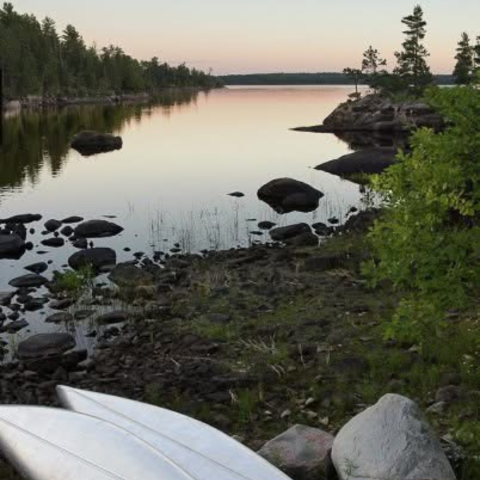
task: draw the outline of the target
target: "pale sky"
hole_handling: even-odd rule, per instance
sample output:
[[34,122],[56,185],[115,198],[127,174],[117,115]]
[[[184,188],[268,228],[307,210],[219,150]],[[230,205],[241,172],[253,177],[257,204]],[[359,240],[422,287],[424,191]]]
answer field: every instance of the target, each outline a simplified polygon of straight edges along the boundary
[[473,38],[480,34],[480,0],[425,0],[418,2],[407,0],[11,0],[17,11],[32,13],[41,18],[47,15],[56,20],[59,29],[72,22],[82,34],[89,45],[95,42],[100,47],[112,43],[120,46],[135,58],[146,59],[155,56],[174,64],[185,61],[188,65],[207,70],[210,66],[215,74],[235,73],[340,71],[347,66],[355,67],[360,64],[362,52],[372,43],[393,65],[393,52],[399,49],[403,38],[401,18],[410,13],[417,2],[424,8],[428,29],[427,46],[431,53],[430,64],[434,73],[450,73],[453,67],[454,49],[462,31],[467,31]]

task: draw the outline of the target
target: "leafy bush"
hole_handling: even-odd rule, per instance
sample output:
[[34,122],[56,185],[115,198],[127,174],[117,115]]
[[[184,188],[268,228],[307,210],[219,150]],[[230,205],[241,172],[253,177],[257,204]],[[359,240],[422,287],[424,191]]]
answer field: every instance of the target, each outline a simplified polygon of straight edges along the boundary
[[55,276],[55,281],[54,285],[56,290],[65,293],[76,296],[80,296],[85,291],[92,287],[93,281],[95,276],[93,268],[89,266],[86,266],[81,268],[78,272],[74,271],[68,271],[61,273],[57,272]]
[[471,86],[448,89],[430,89],[425,99],[444,116],[449,126],[440,134],[428,129],[420,129],[412,135],[412,154],[399,153],[399,162],[374,180],[374,184],[384,195],[387,206],[386,213],[374,228],[370,237],[377,257],[365,267],[376,282],[387,278],[405,294],[387,333],[405,339],[426,340],[444,323],[448,310],[468,308],[478,297],[480,290],[480,91]]

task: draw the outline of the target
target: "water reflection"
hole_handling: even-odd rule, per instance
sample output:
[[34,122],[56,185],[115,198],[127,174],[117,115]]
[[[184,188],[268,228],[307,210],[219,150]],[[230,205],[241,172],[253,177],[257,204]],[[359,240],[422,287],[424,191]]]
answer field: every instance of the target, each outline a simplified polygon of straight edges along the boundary
[[168,90],[157,96],[150,105],[131,104],[100,106],[77,106],[39,111],[23,111],[8,115],[3,121],[3,137],[0,152],[0,189],[18,189],[28,182],[32,186],[37,185],[41,170],[47,167],[51,176],[57,176],[62,170],[66,163],[72,137],[81,130],[93,130],[104,133],[121,133],[125,127],[134,123],[140,124],[144,116],[151,117],[153,107],[161,107],[164,115],[169,116],[182,105],[188,105],[196,102],[199,92],[194,90]]

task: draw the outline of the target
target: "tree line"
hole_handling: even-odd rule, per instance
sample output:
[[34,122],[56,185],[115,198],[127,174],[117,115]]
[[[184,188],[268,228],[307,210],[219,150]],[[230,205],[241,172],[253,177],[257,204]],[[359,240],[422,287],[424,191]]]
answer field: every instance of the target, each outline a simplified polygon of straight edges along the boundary
[[[405,38],[400,51],[395,52],[396,64],[391,73],[386,70],[387,62],[381,55],[380,51],[370,46],[364,53],[360,68],[347,68],[343,71],[357,86],[361,83],[365,82],[376,91],[380,90],[387,93],[405,93],[420,97],[427,87],[435,83],[427,60],[429,53],[423,42],[427,33],[427,23],[424,18],[424,13],[420,5],[416,5],[412,14],[402,18],[402,24],[407,28],[403,31]],[[455,57],[456,63],[452,76],[455,83],[459,85],[466,85],[474,82],[480,69],[480,35],[476,39],[476,44],[472,44],[469,35],[464,31],[458,44]],[[358,97],[358,87],[354,95]]]
[[111,45],[100,49],[95,45],[87,46],[81,35],[73,25],[69,25],[59,34],[54,20],[48,17],[40,21],[34,15],[17,13],[11,3],[4,3],[0,11],[0,62],[3,67],[5,95],[9,97],[19,97],[29,95],[58,96],[78,96],[135,93],[156,90],[169,87],[201,87],[208,88],[220,86],[218,80],[210,74],[182,64],[176,67],[171,66],[155,57],[148,61],[140,61],[128,55],[120,47]]

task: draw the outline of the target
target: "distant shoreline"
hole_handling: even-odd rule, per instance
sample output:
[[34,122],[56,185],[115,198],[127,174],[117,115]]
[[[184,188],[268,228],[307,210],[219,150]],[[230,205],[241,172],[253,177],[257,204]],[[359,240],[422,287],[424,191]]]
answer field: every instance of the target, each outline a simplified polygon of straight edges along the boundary
[[[251,86],[256,85],[260,86],[265,85],[293,86],[298,85],[326,85],[353,86],[355,83],[342,73],[332,72],[327,72],[323,73],[277,73],[255,74],[237,74],[218,76],[216,77],[226,86],[230,86],[234,85],[243,86],[247,85]],[[452,75],[444,74],[438,74],[434,76],[435,83],[439,85],[454,85],[454,79]]]

